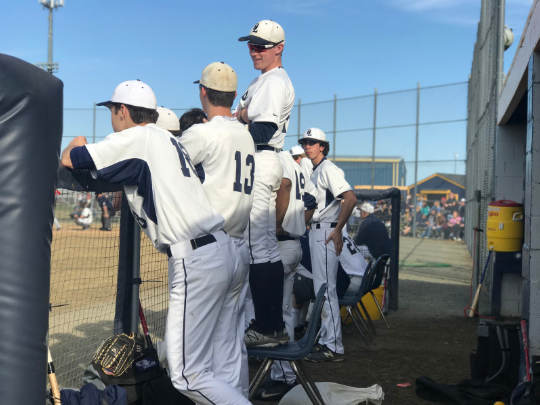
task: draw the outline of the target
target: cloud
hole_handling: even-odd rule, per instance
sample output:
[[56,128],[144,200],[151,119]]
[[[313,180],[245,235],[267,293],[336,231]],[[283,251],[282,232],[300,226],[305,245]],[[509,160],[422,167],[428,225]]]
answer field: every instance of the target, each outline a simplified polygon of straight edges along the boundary
[[270,8],[277,10],[283,13],[295,14],[308,15],[321,15],[325,13],[325,5],[332,3],[332,0],[273,0],[269,5]]

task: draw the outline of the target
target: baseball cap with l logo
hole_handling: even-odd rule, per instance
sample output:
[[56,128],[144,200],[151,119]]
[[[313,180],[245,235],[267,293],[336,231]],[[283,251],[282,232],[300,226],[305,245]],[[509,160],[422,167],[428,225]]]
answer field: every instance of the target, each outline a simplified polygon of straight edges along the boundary
[[157,110],[157,100],[152,88],[139,80],[132,80],[130,81],[126,81],[118,85],[109,101],[98,103],[97,106],[108,106],[112,104],[122,104],[154,110]]
[[277,23],[271,20],[262,20],[253,26],[248,36],[246,36],[239,38],[239,41],[248,41],[254,45],[276,45],[280,43],[285,43],[285,36],[283,28]]
[[317,128],[310,128],[304,133],[303,137],[299,139],[299,143],[302,143],[303,140],[312,140],[321,142],[325,143],[329,143],[327,142],[325,133],[321,130]]
[[223,62],[214,62],[204,68],[201,77],[201,79],[194,82],[202,85],[207,88],[222,92],[235,92],[237,89],[237,76],[234,70],[228,65]]

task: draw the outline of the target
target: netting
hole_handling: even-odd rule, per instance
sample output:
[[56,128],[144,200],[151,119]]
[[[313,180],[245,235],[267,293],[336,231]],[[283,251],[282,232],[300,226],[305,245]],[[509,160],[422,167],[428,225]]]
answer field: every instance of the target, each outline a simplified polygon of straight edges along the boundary
[[[111,220],[111,231],[101,230],[102,225],[101,220],[102,214],[95,193],[77,192],[60,189],[56,199],[55,221],[61,228],[54,226],[52,248],[50,301],[52,305],[49,322],[49,342],[60,386],[65,387],[82,387],[82,377],[84,369],[90,364],[91,357],[102,341],[114,334],[114,323],[117,293],[117,280],[120,240],[120,211]],[[140,288],[140,299],[145,312],[150,332],[155,337],[162,339],[164,334],[165,320],[168,304],[167,281],[167,257],[155,250],[143,233],[141,241],[141,278],[143,282]],[[83,202],[91,213],[91,220],[84,213]],[[108,196],[112,201],[113,197],[110,192]]]

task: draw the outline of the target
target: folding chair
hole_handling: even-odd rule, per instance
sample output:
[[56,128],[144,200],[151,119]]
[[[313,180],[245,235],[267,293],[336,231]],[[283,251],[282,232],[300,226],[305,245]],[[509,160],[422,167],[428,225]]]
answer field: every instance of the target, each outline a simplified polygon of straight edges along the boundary
[[307,372],[303,360],[311,351],[314,346],[322,311],[327,285],[323,284],[317,294],[306,334],[298,341],[290,342],[285,345],[270,348],[258,347],[248,347],[247,350],[249,356],[264,358],[265,359],[250,385],[249,394],[249,400],[253,398],[262,381],[268,373],[274,361],[289,361],[292,368],[311,401],[315,405],[325,405],[324,401],[319,391],[314,382]]
[[[357,305],[361,300],[366,293],[367,288],[367,284],[370,278],[370,274],[372,273],[372,267],[373,261],[371,260],[367,266],[362,281],[361,285],[357,293],[345,293],[343,297],[339,301],[339,306],[345,306],[348,313],[347,317],[351,317],[361,336],[369,350],[371,350],[369,344],[364,335],[358,323],[358,320],[367,332],[372,342],[375,343],[373,338],[363,320],[363,319],[358,310]],[[357,318],[353,315],[352,311],[355,311]]]
[[[382,309],[377,300],[373,291],[381,286],[385,272],[386,268],[386,264],[389,258],[389,254],[384,254],[379,257],[373,266],[373,269],[370,275],[369,280],[367,284],[367,290],[364,295],[370,293],[385,323],[388,329],[390,328],[387,322]],[[372,328],[374,329],[373,324],[370,317],[361,300],[360,299],[360,304]]]

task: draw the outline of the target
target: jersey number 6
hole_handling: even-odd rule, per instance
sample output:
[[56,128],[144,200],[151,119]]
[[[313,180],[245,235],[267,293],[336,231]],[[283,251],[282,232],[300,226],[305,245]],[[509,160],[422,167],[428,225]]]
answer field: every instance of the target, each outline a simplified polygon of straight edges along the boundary
[[[246,177],[244,184],[244,190],[245,194],[250,195],[252,191],[254,178],[255,162],[253,155],[247,155],[245,162],[246,166],[251,166],[250,177],[249,181]],[[233,184],[233,190],[237,192],[242,192],[241,173],[242,157],[240,151],[235,151],[236,170],[236,174],[235,181]]]

